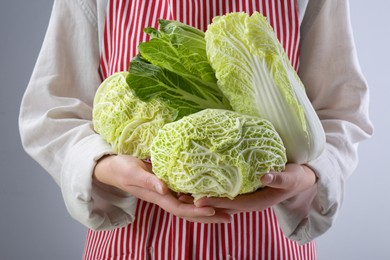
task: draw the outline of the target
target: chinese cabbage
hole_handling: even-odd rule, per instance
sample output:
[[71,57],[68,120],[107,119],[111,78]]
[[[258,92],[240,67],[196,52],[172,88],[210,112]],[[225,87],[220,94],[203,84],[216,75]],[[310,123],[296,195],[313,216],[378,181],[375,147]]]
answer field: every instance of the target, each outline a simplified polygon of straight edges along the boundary
[[245,13],[231,13],[224,16],[215,17],[205,33],[206,45],[206,51],[211,65],[215,71],[219,87],[230,102],[233,110],[245,114],[258,116],[268,120],[272,123],[280,135],[286,147],[289,161],[297,163],[305,163],[318,157],[324,148],[325,136],[321,123],[307,96],[303,85],[294,69],[290,63],[284,50],[272,28],[264,16],[256,12],[250,16]]

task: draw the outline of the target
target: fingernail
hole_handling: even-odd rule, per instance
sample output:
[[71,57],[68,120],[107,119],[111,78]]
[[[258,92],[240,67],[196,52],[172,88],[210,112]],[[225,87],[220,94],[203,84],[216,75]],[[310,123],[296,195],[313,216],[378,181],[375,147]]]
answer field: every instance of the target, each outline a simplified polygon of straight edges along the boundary
[[214,216],[215,214],[215,210],[210,211],[207,215],[208,216]]
[[265,174],[261,179],[262,183],[266,185],[269,184],[271,184],[272,183],[274,178],[273,174],[269,173]]
[[155,187],[155,189],[159,194],[163,194],[163,188],[161,184],[155,184],[154,189]]

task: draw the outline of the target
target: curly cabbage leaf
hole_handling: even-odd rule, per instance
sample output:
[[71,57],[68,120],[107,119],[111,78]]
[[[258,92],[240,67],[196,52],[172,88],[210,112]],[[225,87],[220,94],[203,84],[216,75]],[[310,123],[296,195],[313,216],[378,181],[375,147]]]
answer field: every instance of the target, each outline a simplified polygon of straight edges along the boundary
[[256,11],[251,17],[245,13],[231,13],[224,16],[215,17],[205,33],[207,55],[211,65],[215,71],[219,87],[229,100],[233,110],[245,114],[257,116],[269,120],[274,126],[280,135],[286,148],[289,162],[305,163],[316,158],[322,153],[325,143],[325,135],[320,121],[307,96],[303,85],[294,69],[291,65],[283,48],[266,18]]
[[151,146],[151,157],[154,173],[165,182],[174,191],[192,194],[196,199],[205,196],[233,198],[240,194],[252,192],[263,186],[260,180],[261,176],[270,171],[283,171],[287,160],[283,143],[277,132],[268,121],[255,116],[243,115],[233,111],[218,109],[205,109],[205,110],[186,116],[179,120],[165,125],[158,133]]
[[118,72],[104,80],[95,94],[93,106],[93,123],[95,131],[101,135],[104,140],[111,144],[114,152],[121,154],[133,155],[141,159],[145,159],[150,158],[150,146],[159,129],[168,122],[172,122],[177,115],[177,111],[168,108],[165,103],[158,100],[153,100],[147,103],[135,97],[129,85],[127,84],[126,79],[128,72]]

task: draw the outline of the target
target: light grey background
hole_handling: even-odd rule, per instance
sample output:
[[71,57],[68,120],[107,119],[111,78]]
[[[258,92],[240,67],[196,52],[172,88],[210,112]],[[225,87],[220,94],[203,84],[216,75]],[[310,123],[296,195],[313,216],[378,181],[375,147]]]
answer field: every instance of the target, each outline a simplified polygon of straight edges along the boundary
[[[42,260],[81,259],[86,229],[69,217],[64,205],[58,188],[48,175],[31,159],[26,155],[21,147],[17,125],[17,119],[21,98],[29,79],[43,39],[50,13],[52,1],[46,0],[15,0],[9,1],[1,0],[0,7],[0,167],[0,260],[19,260],[23,259]],[[376,128],[374,137],[361,145],[361,159],[359,167],[349,181],[345,204],[336,223],[330,231],[317,240],[319,260],[383,260],[390,259],[390,224],[390,187],[389,153],[390,139],[390,39],[389,18],[390,0],[351,0],[351,11],[356,42],[362,68],[371,87],[371,116]]]

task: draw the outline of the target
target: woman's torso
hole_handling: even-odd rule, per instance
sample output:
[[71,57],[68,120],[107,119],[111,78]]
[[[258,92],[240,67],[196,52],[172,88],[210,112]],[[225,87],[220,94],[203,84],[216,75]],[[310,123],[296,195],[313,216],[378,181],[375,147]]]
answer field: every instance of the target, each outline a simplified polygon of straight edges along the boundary
[[[271,208],[258,212],[243,213],[234,215],[231,224],[204,224],[188,222],[164,211],[158,206],[139,200],[137,209],[135,222],[125,227],[109,231],[102,231],[96,232],[89,230],[83,259],[316,259],[315,242],[301,246],[285,237],[279,227],[274,213]],[[127,70],[131,58],[136,55],[138,44],[149,39],[142,31],[144,27],[157,27],[158,18],[178,20],[205,31],[214,16],[221,15],[230,12],[237,12],[242,11],[250,13],[258,11],[267,17],[285,50],[294,68],[298,69],[299,59],[299,24],[296,7],[296,0],[265,0],[259,1],[237,0],[232,1],[218,0],[154,0],[117,1],[109,0],[102,46],[101,61],[101,68],[103,79],[116,72]]]

